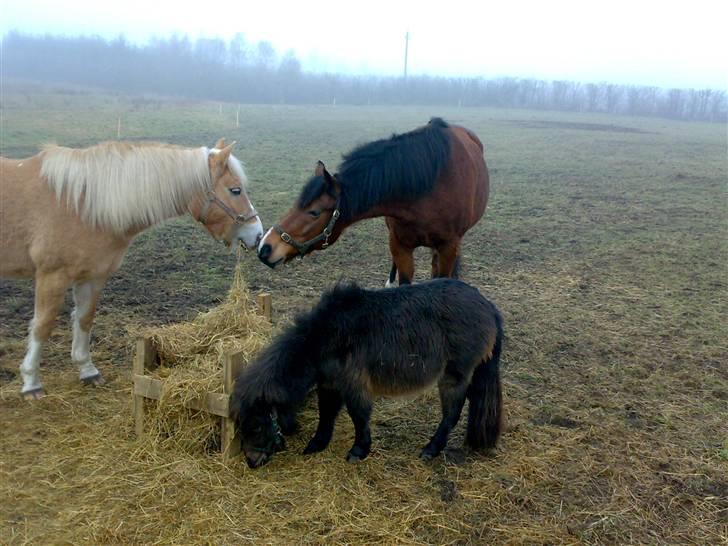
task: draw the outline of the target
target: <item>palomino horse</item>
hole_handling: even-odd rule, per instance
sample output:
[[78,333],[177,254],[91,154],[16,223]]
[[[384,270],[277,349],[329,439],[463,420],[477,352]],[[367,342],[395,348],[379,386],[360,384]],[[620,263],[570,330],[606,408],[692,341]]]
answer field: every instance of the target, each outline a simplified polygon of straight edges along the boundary
[[435,117],[426,126],[404,134],[362,145],[346,155],[338,173],[332,176],[320,161],[314,175],[304,187],[297,202],[283,218],[266,233],[258,248],[258,257],[267,265],[273,268],[293,258],[332,245],[348,226],[363,219],[384,216],[389,230],[389,242],[393,265],[387,285],[394,283],[398,271],[400,284],[410,283],[414,274],[413,250],[423,245],[432,249],[432,277],[454,277],[456,273],[462,236],[483,216],[489,195],[489,177],[483,154],[483,146],[478,137],[464,127],[452,126]]
[[221,138],[215,148],[187,148],[163,144],[111,142],[82,149],[49,146],[35,156],[20,160],[0,158],[0,194],[0,276],[15,278],[35,277],[35,312],[30,327],[27,353],[20,367],[23,382],[22,393],[26,399],[36,399],[44,394],[39,371],[42,347],[49,337],[68,287],[72,285],[74,297],[72,359],[79,367],[81,382],[98,385],[104,381],[92,361],[89,350],[90,331],[99,295],[108,277],[119,268],[125,253],[135,235],[166,219],[188,213],[203,224],[213,237],[230,245],[239,241],[249,247],[255,247],[263,233],[261,222],[245,191],[246,177],[242,166]]
[[469,400],[466,443],[475,450],[495,447],[501,429],[502,399],[499,364],[503,340],[503,324],[499,310],[473,287],[454,279],[439,279],[392,289],[366,290],[353,286],[338,286],[326,293],[314,309],[297,317],[294,324],[281,334],[237,378],[231,401],[231,410],[236,419],[243,450],[250,468],[265,464],[275,452],[285,447],[277,422],[282,416],[289,419],[299,411],[309,390],[316,384],[318,393],[319,421],[317,429],[303,454],[324,450],[331,440],[337,415],[344,404],[355,426],[355,440],[347,458],[351,463],[366,458],[371,446],[369,423],[374,397],[416,394],[436,383],[439,387],[442,418],[436,431],[421,453],[422,459],[432,459],[445,448],[451,431],[458,423],[465,400]]

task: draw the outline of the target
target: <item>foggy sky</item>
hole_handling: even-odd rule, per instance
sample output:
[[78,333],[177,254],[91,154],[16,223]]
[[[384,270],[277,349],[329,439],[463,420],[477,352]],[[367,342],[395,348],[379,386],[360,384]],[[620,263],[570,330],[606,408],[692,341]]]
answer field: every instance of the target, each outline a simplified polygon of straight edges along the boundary
[[614,82],[667,87],[708,87],[725,89],[728,82],[728,54],[724,37],[728,2],[701,0],[686,2],[626,0],[598,1],[517,1],[497,3],[457,0],[429,2],[366,0],[356,2],[317,0],[302,2],[244,1],[208,3],[126,0],[118,3],[94,0],[0,0],[0,33],[16,30],[29,33],[76,34],[97,34],[109,39],[123,33],[132,42],[144,43],[154,36],[185,35],[229,38],[240,31],[251,43],[267,39],[281,53],[293,49],[308,70],[394,75],[402,72],[405,30],[410,32],[409,70],[411,74],[500,77],[505,76]]

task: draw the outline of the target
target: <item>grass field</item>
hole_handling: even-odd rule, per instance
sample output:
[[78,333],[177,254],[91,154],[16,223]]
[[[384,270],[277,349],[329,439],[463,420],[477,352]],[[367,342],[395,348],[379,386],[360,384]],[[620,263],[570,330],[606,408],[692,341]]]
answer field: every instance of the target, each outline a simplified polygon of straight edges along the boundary
[[[70,360],[70,333],[67,308],[45,354],[42,371],[51,395],[32,405],[19,401],[17,370],[32,309],[32,282],[0,281],[0,543],[231,543],[252,542],[600,544],[728,544],[728,237],[726,126],[564,113],[458,108],[241,106],[239,129],[235,125],[236,106],[214,104],[101,95],[80,90],[28,88],[9,84],[2,98],[1,155],[17,157],[33,154],[44,141],[80,146],[115,137],[120,115],[123,137],[210,146],[221,136],[236,141],[251,180],[250,194],[267,227],[288,208],[318,159],[332,166],[355,144],[421,125],[435,114],[473,129],[485,144],[493,191],[486,216],[465,238],[463,278],[496,302],[504,314],[507,339],[503,368],[507,430],[496,453],[483,458],[456,451],[427,465],[416,458],[440,416],[432,393],[413,400],[380,401],[375,407],[372,457],[347,470],[343,458],[354,432],[349,420],[341,417],[330,449],[309,459],[298,455],[315,425],[310,408],[288,450],[258,472],[239,464],[224,466],[218,456],[188,456],[185,468],[165,466],[165,451],[136,451],[130,407],[130,324],[157,324],[187,319],[225,297],[235,260],[189,219],[176,220],[141,234],[102,297],[92,348],[97,364],[111,381],[107,388],[92,390],[79,387]],[[248,255],[245,259],[250,288],[273,293],[275,326],[285,326],[295,311],[313,305],[323,289],[342,277],[370,287],[382,287],[389,264],[384,221],[374,220],[352,227],[334,247],[274,273]],[[103,452],[85,451],[73,434],[92,434],[100,422],[115,424]],[[134,498],[88,492],[106,479],[139,486]],[[186,469],[202,467],[215,479],[195,484]],[[418,252],[418,279],[427,278],[429,257]],[[160,514],[178,514],[174,532],[159,522]],[[112,469],[120,456],[130,465],[126,477]],[[462,443],[462,423],[450,442],[455,449]],[[309,475],[305,482],[286,481],[296,473]]]

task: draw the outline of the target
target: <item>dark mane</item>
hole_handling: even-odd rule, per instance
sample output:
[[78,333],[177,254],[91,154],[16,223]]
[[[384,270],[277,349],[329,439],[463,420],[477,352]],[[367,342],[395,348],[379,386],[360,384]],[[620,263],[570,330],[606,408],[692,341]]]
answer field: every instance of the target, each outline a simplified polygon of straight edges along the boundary
[[339,321],[346,321],[346,312],[355,309],[361,302],[365,292],[355,284],[342,282],[335,285],[323,294],[318,305],[312,310],[298,313],[294,319],[294,324],[274,340],[241,374],[242,379],[236,382],[234,402],[232,409],[234,415],[244,413],[252,406],[262,402],[273,406],[296,408],[303,400],[314,380],[310,373],[313,368],[311,363],[322,357],[322,351],[326,351],[329,347],[328,331],[321,328],[321,324],[330,324],[333,316],[339,317]]
[[[432,118],[427,125],[410,132],[375,141],[359,146],[344,156],[336,177],[341,187],[340,209],[344,220],[348,220],[370,209],[377,204],[389,200],[412,200],[433,190],[435,183],[450,157],[450,141],[447,123],[440,118]],[[322,176],[316,176],[309,180],[299,198],[299,207],[304,208],[328,189]]]
[[[323,176],[313,176],[306,184],[301,192],[298,202],[299,208],[304,209],[309,206],[312,202],[320,197],[324,192],[328,190]],[[332,197],[336,196],[329,192]]]

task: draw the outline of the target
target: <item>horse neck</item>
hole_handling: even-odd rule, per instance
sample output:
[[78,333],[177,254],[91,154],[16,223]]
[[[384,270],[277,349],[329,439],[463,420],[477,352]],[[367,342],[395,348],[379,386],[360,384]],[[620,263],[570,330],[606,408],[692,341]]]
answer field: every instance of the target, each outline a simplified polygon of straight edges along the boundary
[[168,220],[188,215],[198,222],[205,197],[205,192],[197,192],[192,195],[182,207],[174,213],[167,215],[159,220],[130,228],[126,233],[127,238],[132,238],[144,231]]
[[409,203],[401,201],[386,201],[377,204],[368,210],[360,213],[347,220],[341,222],[342,230],[349,226],[362,220],[380,217],[388,217],[403,221],[413,221],[417,216],[410,211]]

